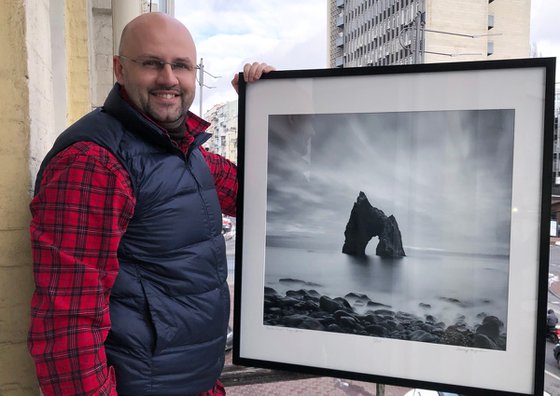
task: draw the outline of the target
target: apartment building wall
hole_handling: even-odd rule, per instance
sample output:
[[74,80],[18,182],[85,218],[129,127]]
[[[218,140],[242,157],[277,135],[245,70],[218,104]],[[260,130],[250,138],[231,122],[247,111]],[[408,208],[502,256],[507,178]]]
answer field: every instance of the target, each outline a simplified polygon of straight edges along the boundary
[[[0,17],[0,51],[3,60],[0,64],[0,122],[3,127],[0,136],[0,153],[2,160],[0,171],[0,260],[0,357],[0,394],[10,396],[30,394],[37,391],[34,379],[34,370],[26,349],[26,332],[29,314],[29,301],[32,289],[31,274],[31,263],[28,233],[28,225],[29,217],[26,205],[28,201],[30,184],[29,165],[29,149],[28,144],[30,136],[28,72],[26,42],[26,8],[23,0],[8,0],[3,2]],[[44,9],[44,4],[36,4]]]
[[330,0],[329,4],[330,16],[328,21],[331,32],[329,46],[330,67],[355,67],[413,63],[415,59],[413,52],[409,47],[414,43],[417,31],[413,25],[413,21],[419,11],[424,10],[425,0]]
[[[489,38],[487,34],[495,32],[488,30],[488,0],[426,0],[426,19],[424,39],[424,63],[465,61],[486,59],[487,55],[487,50]],[[458,36],[453,34],[482,35],[476,38]],[[439,32],[431,32],[433,30]]]
[[221,155],[233,162],[237,163],[237,129],[238,115],[237,111],[238,101],[231,101],[221,104],[214,105],[210,110],[205,113],[204,118],[212,124],[207,131],[213,135],[205,145],[208,150]]
[[560,129],[560,83],[556,83],[555,100],[554,127],[553,125],[553,151],[552,184],[553,182],[552,191],[553,195],[560,195],[560,135],[559,137]]
[[494,43],[494,54],[487,58],[492,59],[526,58],[530,56],[530,24],[531,0],[493,0],[489,5],[489,14],[494,16],[495,28],[491,31],[500,35],[490,38]]
[[90,44],[91,86],[91,92],[92,106],[97,107],[102,106],[107,95],[113,86],[114,82],[112,61],[113,57],[113,28],[111,0],[92,0],[91,11],[90,35],[91,39]]
[[[0,359],[0,395],[24,395],[38,394],[34,366],[27,352],[26,341],[30,314],[29,305],[33,288],[29,230],[30,216],[28,206],[33,189],[33,179],[41,160],[57,135],[56,125],[61,119],[74,117],[85,108],[89,108],[89,94],[87,58],[83,59],[81,46],[87,36],[85,19],[86,1],[52,2],[45,0],[9,0],[4,6],[0,19],[0,31],[3,59],[0,69],[0,100],[3,110],[0,117],[3,127],[0,137],[2,162],[0,173],[0,250],[3,254],[0,263],[0,355],[10,359]],[[74,40],[65,41],[65,33],[70,28],[74,33]],[[65,61],[70,53],[75,57],[71,62]],[[69,91],[74,93],[66,100]]]
[[[29,225],[30,217],[28,205],[32,196],[34,176],[44,155],[58,134],[57,125],[76,118],[90,108],[89,97],[89,74],[87,52],[87,0],[79,0],[54,2],[47,0],[10,0],[3,3],[3,11],[0,15],[0,49],[4,59],[0,64],[0,104],[3,110],[0,116],[0,121],[4,127],[0,136],[0,153],[3,167],[0,171],[0,250],[2,254],[0,261],[0,356],[9,358],[0,359],[0,395],[37,395],[39,391],[36,383],[34,366],[28,353],[26,343],[30,312],[29,305],[33,289],[31,253],[29,239]],[[66,40],[69,28],[72,32],[72,39]]]
[[[490,2],[486,0],[427,0],[426,4],[425,47],[424,59],[425,63],[518,58],[528,58],[530,54],[529,30],[530,26],[530,0],[494,0]],[[473,35],[477,37],[462,37],[457,34]]]
[[87,0],[79,0],[77,1],[65,1],[66,8],[65,11],[66,32],[71,33],[65,35],[67,56],[67,74],[68,82],[67,87],[68,123],[70,124],[76,121],[92,109],[91,98],[89,52],[90,54],[89,37],[89,22],[88,17],[89,9]]
[[529,44],[530,0],[329,0],[329,55],[330,67],[352,67],[400,64],[499,59],[528,57],[530,53]]
[[413,25],[414,19],[419,11],[424,9],[425,0],[331,0],[329,4],[331,11],[331,16],[329,20],[331,31],[329,50],[334,54],[330,56],[330,67],[353,67],[411,63],[415,60],[412,51],[408,48],[415,39],[417,32]]
[[344,54],[343,47],[337,45],[337,39],[339,40],[344,38],[343,29],[337,26],[337,18],[339,17],[343,18],[343,10],[336,5],[342,0],[329,0],[327,7],[328,7],[327,16],[328,14],[327,31],[327,38],[328,42],[327,46],[328,52],[327,56],[330,67],[335,67],[342,64],[342,58]]

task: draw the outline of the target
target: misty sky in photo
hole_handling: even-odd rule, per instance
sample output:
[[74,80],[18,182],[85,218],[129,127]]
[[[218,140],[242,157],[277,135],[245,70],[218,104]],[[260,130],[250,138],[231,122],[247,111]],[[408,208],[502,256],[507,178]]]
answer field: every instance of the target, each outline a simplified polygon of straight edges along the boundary
[[290,115],[270,115],[269,122],[267,224],[267,236],[295,241],[304,239],[307,245],[329,247],[339,251],[344,241],[344,231],[353,205],[360,191],[366,194],[372,206],[379,208],[388,216],[394,214],[400,227],[405,248],[432,249],[466,253],[509,254],[513,152],[513,110],[474,110],[391,113]]

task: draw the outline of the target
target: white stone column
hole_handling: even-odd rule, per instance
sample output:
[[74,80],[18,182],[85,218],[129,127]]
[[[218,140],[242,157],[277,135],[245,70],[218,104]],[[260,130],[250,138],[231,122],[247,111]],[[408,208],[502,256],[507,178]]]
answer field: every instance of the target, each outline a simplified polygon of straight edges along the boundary
[[142,0],[112,0],[112,12],[113,34],[113,54],[118,54],[118,50],[122,31],[125,25],[133,19],[142,13]]

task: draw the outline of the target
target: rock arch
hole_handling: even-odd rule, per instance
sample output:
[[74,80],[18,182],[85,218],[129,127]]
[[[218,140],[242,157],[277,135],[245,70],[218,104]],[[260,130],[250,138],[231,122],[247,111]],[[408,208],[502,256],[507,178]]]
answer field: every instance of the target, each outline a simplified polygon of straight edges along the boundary
[[346,238],[341,252],[354,256],[365,256],[366,247],[372,237],[379,236],[379,242],[376,248],[376,255],[381,257],[398,258],[406,256],[402,244],[401,233],[394,215],[387,217],[384,212],[370,204],[365,194],[361,190],[353,207],[344,234]]

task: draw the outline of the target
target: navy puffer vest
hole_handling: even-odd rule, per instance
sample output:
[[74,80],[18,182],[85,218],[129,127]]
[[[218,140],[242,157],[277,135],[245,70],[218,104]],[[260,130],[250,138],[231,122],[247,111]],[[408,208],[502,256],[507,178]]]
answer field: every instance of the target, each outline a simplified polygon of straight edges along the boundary
[[110,93],[103,108],[94,111],[75,123],[59,137],[41,165],[36,185],[37,191],[44,166],[60,151],[78,141],[93,141],[114,153],[130,174],[137,201],[134,214],[118,248],[119,272],[110,296],[111,329],[105,344],[108,361],[116,370],[118,395],[135,395],[181,396],[199,393],[212,387],[223,368],[226,329],[229,317],[229,298],[225,244],[221,232],[221,211],[212,176],[198,146],[210,135],[205,133],[199,134],[186,156],[156,127],[131,108],[120,96],[118,83]]

